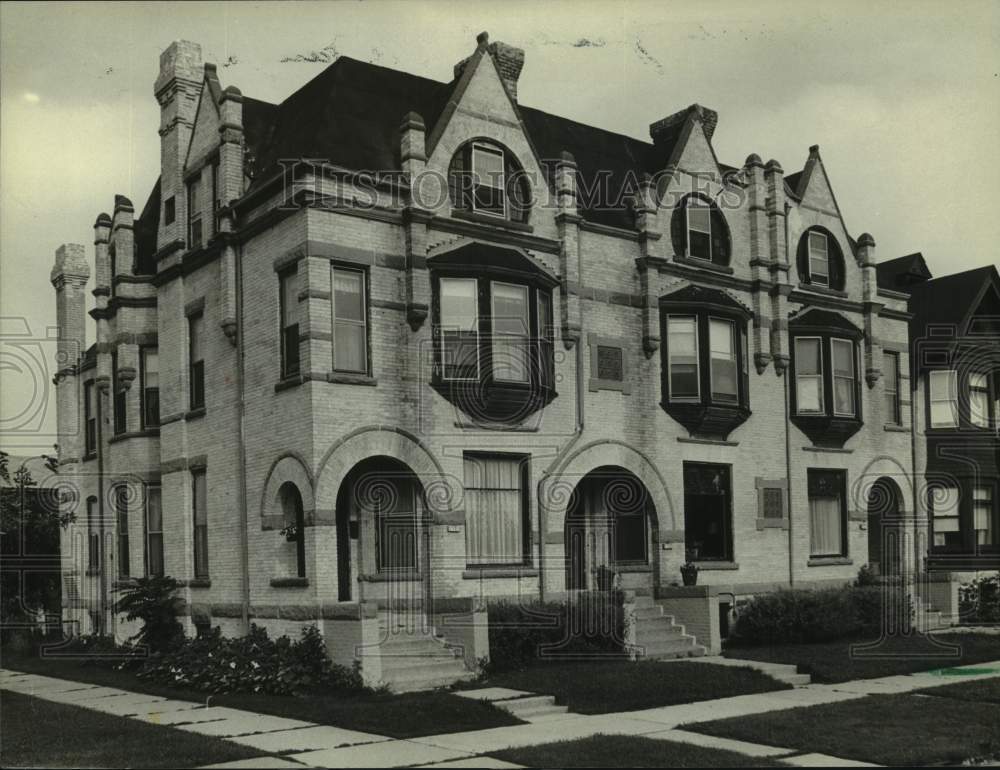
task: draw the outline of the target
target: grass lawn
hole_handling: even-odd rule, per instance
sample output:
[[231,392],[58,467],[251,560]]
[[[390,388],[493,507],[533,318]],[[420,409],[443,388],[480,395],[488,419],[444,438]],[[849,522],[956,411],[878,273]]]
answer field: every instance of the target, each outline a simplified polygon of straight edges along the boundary
[[440,691],[394,695],[369,693],[351,694],[314,694],[299,696],[279,696],[248,694],[232,694],[214,695],[189,689],[178,689],[151,683],[138,678],[131,672],[85,664],[79,660],[53,660],[5,655],[2,662],[5,668],[167,697],[258,712],[399,738],[406,738],[519,724],[523,723],[507,712],[484,703],[473,701]]
[[957,657],[940,657],[945,652],[924,635],[888,640],[875,651],[892,657],[879,657],[865,656],[863,651],[856,650],[852,653],[852,644],[865,644],[858,640],[844,640],[815,644],[786,644],[752,647],[727,647],[723,653],[726,657],[793,664],[797,664],[799,672],[810,674],[815,682],[834,683],[952,667],[1000,659],[1000,642],[996,636],[958,633],[933,635],[933,638],[950,645],[958,645],[961,654]]
[[996,678],[966,682],[960,680],[948,685],[928,688],[918,692],[922,694],[938,697],[950,698],[965,701],[973,701],[993,703],[1000,705],[1000,677]]
[[558,704],[568,706],[571,712],[595,714],[642,709],[747,694],[786,689],[790,687],[754,670],[689,662],[623,661],[618,662],[553,664],[541,665],[522,671],[495,674],[479,686],[501,686],[555,696]]
[[106,714],[76,706],[55,703],[5,691],[0,696],[0,733],[3,737],[0,761],[4,767],[90,767],[185,768],[262,756],[259,751],[220,739]]
[[683,729],[712,735],[887,765],[925,765],[943,763],[956,764],[970,758],[1000,756],[1000,705],[908,695],[878,695],[832,704],[815,706],[687,725]]
[[583,739],[555,742],[534,746],[495,752],[489,755],[506,761],[534,768],[563,767],[568,768],[611,767],[653,768],[742,767],[782,767],[781,763],[773,760],[753,758],[729,751],[699,747],[677,742],[636,736],[599,735]]

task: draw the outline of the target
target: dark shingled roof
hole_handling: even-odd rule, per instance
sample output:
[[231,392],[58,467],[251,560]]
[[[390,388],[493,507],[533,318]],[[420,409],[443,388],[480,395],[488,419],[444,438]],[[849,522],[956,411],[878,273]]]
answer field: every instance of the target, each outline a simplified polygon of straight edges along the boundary
[[923,282],[931,278],[931,274],[921,253],[912,254],[876,264],[877,284],[879,288],[897,291],[911,291],[913,285]]
[[803,171],[785,175],[784,180],[791,192],[797,196],[798,194],[798,187]]
[[[399,171],[399,127],[405,115],[413,110],[422,116],[429,134],[440,118],[457,82],[444,83],[342,56],[278,106],[244,97],[244,121],[247,144],[256,149],[257,185],[278,171],[278,160],[293,158],[317,158],[354,170]],[[589,221],[634,229],[634,221],[625,199],[634,193],[643,173],[663,169],[684,124],[681,120],[654,144],[556,116],[528,107],[518,106],[528,134],[539,155],[549,182],[562,151],[573,153],[580,173],[580,187],[591,191],[580,212]],[[602,171],[611,175],[606,180],[598,174]]]
[[926,281],[912,286],[910,290],[909,311],[914,314],[911,323],[911,340],[925,335],[929,325],[946,324],[961,324],[969,315],[978,309],[975,304],[984,285],[991,282],[1000,287],[1000,277],[995,266],[990,265]]
[[134,273],[138,275],[149,275],[157,273],[155,257],[157,249],[157,237],[161,206],[161,192],[160,179],[158,178],[139,217],[134,223],[134,242],[135,250]]

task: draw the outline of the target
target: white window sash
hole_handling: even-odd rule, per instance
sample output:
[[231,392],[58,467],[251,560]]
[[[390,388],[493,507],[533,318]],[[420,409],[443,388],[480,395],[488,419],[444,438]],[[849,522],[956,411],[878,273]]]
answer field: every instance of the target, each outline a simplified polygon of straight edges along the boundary
[[[487,145],[472,143],[471,158],[473,189],[472,201],[473,211],[479,213],[500,218],[507,219],[508,205],[506,190],[505,157],[503,151]],[[486,180],[484,175],[483,181],[479,181],[476,165],[477,152],[484,152],[499,157],[501,162],[501,168],[499,176],[499,187],[495,183],[495,179]],[[500,197],[503,202],[503,213],[479,208],[476,201],[475,188],[480,186],[499,191]]]
[[[796,413],[804,415],[823,414],[825,410],[825,393],[822,348],[822,339],[818,337],[796,337],[794,341],[796,353],[795,371],[796,387]],[[817,359],[819,366],[819,372],[812,374],[800,374],[802,358],[799,354],[799,343],[807,341],[815,341],[819,347],[819,355]],[[804,382],[816,382],[816,386],[818,402],[818,408],[814,409],[806,408],[802,406],[800,395],[802,391],[799,385]]]
[[[830,370],[832,375],[833,393],[833,409],[834,415],[851,417],[855,416],[857,410],[856,403],[856,374],[857,368],[855,360],[854,347],[852,341],[834,338],[830,342]],[[850,353],[849,358],[851,366],[851,375],[849,376],[837,373],[835,352],[838,346],[847,346]],[[837,410],[837,381],[846,381],[850,383],[849,393],[850,397],[850,411]]]
[[[958,423],[957,396],[957,372],[953,370],[932,371],[929,376],[929,386],[930,422],[932,427],[955,427]],[[942,419],[940,414],[936,420],[935,415],[939,408],[947,408],[947,414],[946,419]],[[942,382],[946,389],[945,393],[941,393]]]
[[[701,400],[700,384],[699,329],[697,316],[689,316],[667,315],[668,371],[668,400],[679,402],[696,402]],[[670,323],[674,320],[688,320],[692,321],[694,347],[693,354],[677,355],[670,344]],[[695,373],[696,394],[675,396],[673,392],[673,366],[675,362],[679,364],[694,364]]]
[[[469,381],[481,379],[481,364],[480,360],[481,342],[479,318],[479,308],[478,281],[474,278],[440,278],[439,283],[439,300],[443,309],[444,295],[442,287],[447,284],[471,284],[474,307],[473,329],[461,329],[456,326],[441,324],[441,332],[439,341],[441,352],[441,378],[448,381]],[[465,332],[474,331],[476,336],[476,373],[474,377],[451,377],[447,375],[447,347],[445,331],[457,332]]]
[[[493,347],[493,355],[492,372],[494,379],[498,381],[523,383],[530,382],[530,352],[529,348],[530,332],[530,290],[524,285],[501,282],[491,282],[490,292]],[[523,306],[525,315],[522,320],[525,324],[523,332],[496,331],[496,286],[516,289],[523,294],[524,300]],[[497,376],[497,370],[510,372],[515,369],[513,358],[519,358],[523,377],[505,377]],[[497,362],[497,349],[515,352],[510,363]]]

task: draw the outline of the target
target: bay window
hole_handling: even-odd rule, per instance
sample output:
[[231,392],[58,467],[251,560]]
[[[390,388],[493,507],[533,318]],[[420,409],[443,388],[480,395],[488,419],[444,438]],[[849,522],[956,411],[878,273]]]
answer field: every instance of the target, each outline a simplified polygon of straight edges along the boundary
[[670,400],[697,400],[700,396],[700,384],[698,354],[697,318],[693,316],[667,316],[668,358],[668,391]]
[[824,412],[822,349],[821,339],[816,337],[796,338],[795,343],[796,367],[795,372],[797,407],[799,414],[815,414]]
[[839,339],[831,339],[831,350],[833,377],[834,414],[842,416],[855,416],[855,395],[856,383],[854,345],[851,341]]
[[957,427],[958,423],[957,376],[957,370],[938,370],[929,373],[929,406],[930,424],[932,428]]
[[493,333],[492,356],[493,377],[497,380],[516,382],[529,382],[529,352],[530,328],[528,294],[528,287],[496,282],[491,282],[491,289]]
[[142,420],[144,429],[159,427],[159,388],[158,351],[157,347],[144,347],[141,351],[140,359],[141,373],[141,386],[140,391]]
[[444,380],[478,380],[480,375],[479,358],[479,315],[477,297],[478,291],[476,279],[464,278],[440,278],[440,313],[441,357]]
[[366,272],[360,269],[334,266],[332,270],[334,339],[333,344],[333,367],[335,371],[367,374],[369,369],[368,362],[368,346]]
[[734,322],[709,318],[710,342],[711,390],[713,400],[732,402],[738,402],[737,351]]
[[486,565],[523,564],[527,557],[527,531],[525,495],[526,483],[526,462],[524,456],[464,453],[464,484],[466,527],[466,560],[469,565]]

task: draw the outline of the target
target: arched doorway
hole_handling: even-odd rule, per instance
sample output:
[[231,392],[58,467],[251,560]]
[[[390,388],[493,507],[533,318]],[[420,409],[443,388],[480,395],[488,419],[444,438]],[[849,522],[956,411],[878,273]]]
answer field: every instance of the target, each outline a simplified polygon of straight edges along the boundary
[[[336,507],[338,594],[339,601],[388,600],[392,594],[408,600],[422,598],[420,585],[412,585],[407,589],[389,591],[385,586],[421,583],[427,560],[423,521],[425,509],[423,490],[414,472],[402,462],[380,455],[361,461],[345,476],[339,488]],[[367,592],[361,586],[372,585]]]
[[607,590],[612,587],[615,574],[652,572],[650,565],[652,534],[656,519],[656,511],[646,487],[633,473],[619,466],[603,466],[588,473],[576,486],[568,507],[565,521],[566,583],[568,590]]
[[896,482],[888,477],[881,477],[872,484],[868,494],[868,563],[877,574],[886,575],[895,575],[899,573],[901,546],[903,534],[902,494]]

